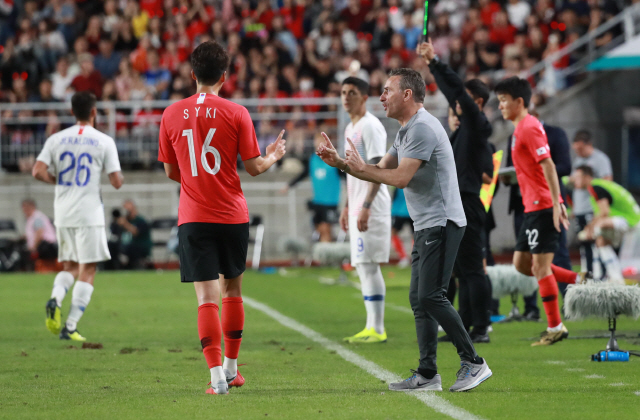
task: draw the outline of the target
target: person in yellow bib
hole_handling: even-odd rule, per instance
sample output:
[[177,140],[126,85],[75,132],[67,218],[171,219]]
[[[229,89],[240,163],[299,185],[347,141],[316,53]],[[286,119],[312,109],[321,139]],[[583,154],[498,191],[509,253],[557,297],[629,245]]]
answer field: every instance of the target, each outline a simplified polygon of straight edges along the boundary
[[624,235],[640,222],[640,207],[629,191],[613,181],[594,178],[594,171],[590,166],[584,165],[577,168],[573,176],[574,188],[587,190],[589,192],[594,212],[594,218],[578,235],[579,240],[594,241],[599,252],[602,264],[606,271],[606,279],[610,282],[624,284],[624,280],[620,263],[614,248],[620,247]]

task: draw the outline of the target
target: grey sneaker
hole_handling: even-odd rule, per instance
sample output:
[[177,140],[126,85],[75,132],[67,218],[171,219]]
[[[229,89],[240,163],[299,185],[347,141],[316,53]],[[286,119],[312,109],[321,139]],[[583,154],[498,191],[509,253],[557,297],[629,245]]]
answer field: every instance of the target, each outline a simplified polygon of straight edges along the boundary
[[467,361],[461,362],[461,367],[457,374],[457,379],[453,386],[450,389],[451,392],[459,392],[468,391],[476,387],[493,375],[485,360],[482,364],[476,364]]
[[414,390],[437,391],[442,391],[441,375],[437,374],[430,380],[421,375],[416,370],[410,370],[414,375],[403,381],[389,384],[389,390],[396,391],[409,391]]

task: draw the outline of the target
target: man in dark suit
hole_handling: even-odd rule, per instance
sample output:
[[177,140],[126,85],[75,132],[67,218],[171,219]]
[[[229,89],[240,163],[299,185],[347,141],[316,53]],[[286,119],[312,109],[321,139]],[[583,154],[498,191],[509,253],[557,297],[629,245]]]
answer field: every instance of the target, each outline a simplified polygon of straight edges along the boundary
[[[548,138],[548,142],[552,159],[556,166],[556,170],[559,178],[570,175],[571,169],[570,143],[564,130],[560,127],[552,126],[541,121]],[[514,213],[514,229],[516,238],[522,224],[524,215],[524,208],[519,186],[513,183],[510,190],[509,209],[509,214]],[[561,233],[558,247],[554,255],[553,264],[571,270],[572,267],[567,246],[567,233],[563,226],[561,226]],[[525,304],[524,316],[530,320],[539,320],[539,309],[537,305],[537,291],[533,295],[524,298]],[[508,141],[506,166],[513,166],[511,154],[511,148],[512,136]],[[567,200],[567,192],[565,187],[561,181],[560,186],[562,196],[565,201]],[[567,285],[564,283],[557,283],[563,297],[565,293]],[[536,111],[529,111],[532,115],[539,117]]]

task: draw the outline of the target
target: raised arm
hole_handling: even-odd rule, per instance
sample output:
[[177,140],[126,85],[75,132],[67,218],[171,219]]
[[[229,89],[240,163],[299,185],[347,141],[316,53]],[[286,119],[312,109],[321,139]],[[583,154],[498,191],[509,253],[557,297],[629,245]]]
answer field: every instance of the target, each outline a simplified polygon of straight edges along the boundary
[[283,157],[286,152],[285,145],[286,141],[283,137],[285,130],[282,130],[275,142],[267,146],[265,157],[259,156],[244,161],[245,168],[248,173],[254,177],[263,173],[268,170],[271,166]]

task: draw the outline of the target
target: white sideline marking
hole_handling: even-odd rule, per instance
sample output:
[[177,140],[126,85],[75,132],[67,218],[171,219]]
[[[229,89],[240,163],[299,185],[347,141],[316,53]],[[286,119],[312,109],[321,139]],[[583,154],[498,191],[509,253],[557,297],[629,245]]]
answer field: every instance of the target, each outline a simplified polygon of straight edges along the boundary
[[595,374],[591,374],[593,375],[589,375],[585,376],[585,378],[590,379],[602,379],[606,377],[601,375]]
[[[399,381],[403,379],[399,376],[370,361],[350,350],[330,340],[319,333],[309,328],[293,319],[286,316],[264,304],[246,296],[242,296],[245,304],[252,308],[260,311],[269,316],[284,326],[298,332],[307,338],[321,345],[327,349],[334,351],[345,360],[359,367],[375,377],[387,383]],[[416,398],[434,410],[455,419],[462,420],[480,420],[481,418],[461,408],[457,407],[440,397],[431,392],[422,391],[406,392],[406,393]]]
[[626,384],[622,382],[618,382],[616,383],[612,383],[608,385],[615,387],[621,386],[625,386]]
[[550,360],[545,362],[548,364],[555,365],[563,365],[567,363],[563,361],[558,361]]
[[635,395],[640,396],[640,391],[636,391],[635,394]]
[[574,372],[583,372],[586,370],[582,368],[568,368],[564,370],[567,370],[565,371]]

